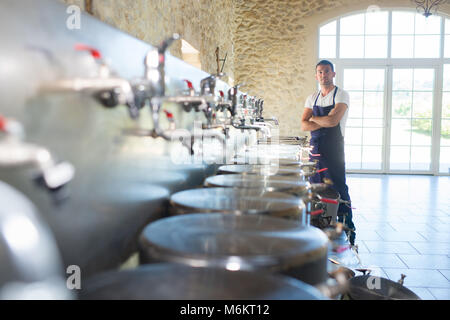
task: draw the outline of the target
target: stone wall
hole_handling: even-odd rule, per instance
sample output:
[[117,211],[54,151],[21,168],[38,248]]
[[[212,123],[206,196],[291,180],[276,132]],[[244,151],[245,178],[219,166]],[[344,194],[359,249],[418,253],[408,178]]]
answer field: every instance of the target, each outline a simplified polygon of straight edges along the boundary
[[[196,49],[200,52],[200,61],[203,70],[209,73],[216,73],[217,69],[215,50],[219,46],[221,59],[227,52],[227,60],[223,70],[230,78],[234,78],[234,61],[233,46],[235,29],[234,7],[233,0],[119,0],[92,0],[92,7],[93,15],[103,21],[135,37],[153,45],[159,44],[164,38],[174,33],[178,33]],[[177,41],[169,49],[171,54],[182,59],[181,42]],[[84,11],[84,0],[59,0],[65,3],[79,5]]]

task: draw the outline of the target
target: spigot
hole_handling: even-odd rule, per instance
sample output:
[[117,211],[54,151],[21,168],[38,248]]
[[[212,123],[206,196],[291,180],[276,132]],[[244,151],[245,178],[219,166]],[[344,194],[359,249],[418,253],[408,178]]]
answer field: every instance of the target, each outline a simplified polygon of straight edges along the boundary
[[256,127],[260,127],[260,131],[262,135],[262,137],[260,138],[264,139],[271,138],[272,136],[271,131],[271,127],[269,126],[265,123],[261,123],[252,121],[255,119],[251,119],[251,124],[251,125]]
[[213,119],[215,116],[214,110],[211,104],[208,103],[205,109],[203,109],[204,114],[207,120],[207,125],[212,125]]
[[214,110],[216,105],[218,101],[217,97],[210,95],[195,95],[195,90],[191,82],[187,80],[185,80],[188,86],[189,91],[189,95],[164,97],[162,100],[166,102],[176,103],[182,105],[184,110],[189,113],[193,109],[197,112],[202,111],[207,119],[208,124],[212,124],[214,114]]
[[215,90],[216,82],[217,78],[220,78],[226,75],[225,73],[220,73],[218,74],[214,74],[209,76],[205,78],[200,81],[201,95],[213,95],[215,94]]
[[256,117],[257,121],[262,121],[264,120],[262,116],[264,100],[262,99],[258,99],[256,103]]
[[193,85],[192,82],[186,79],[184,79],[184,80],[188,87],[189,96],[195,96],[195,90]]
[[229,137],[229,127],[225,124],[203,124],[202,126],[202,130],[220,129],[222,129],[222,134],[224,135],[225,139]]
[[145,71],[144,78],[148,81],[149,85],[147,95],[147,99],[150,100],[150,107],[153,123],[153,129],[151,135],[153,137],[161,137],[167,140],[171,140],[171,136],[166,134],[159,126],[159,115],[162,104],[165,98],[165,53],[168,47],[176,40],[180,39],[179,34],[175,33],[172,36],[166,39],[156,48],[148,52],[144,60]]
[[150,81],[151,86],[152,96],[163,97],[165,94],[165,53],[168,47],[176,40],[180,39],[180,34],[175,33],[170,37],[165,39],[158,47],[154,49],[149,51],[146,56],[144,61],[145,69],[145,78]]
[[88,51],[91,56],[96,62],[98,66],[98,77],[63,79],[50,83],[44,84],[40,90],[53,92],[64,91],[75,91],[90,92],[96,100],[106,107],[114,107],[120,104],[124,104],[128,106],[130,115],[133,119],[137,117],[139,108],[143,107],[135,101],[134,91],[129,81],[118,76],[112,71],[107,63],[103,59],[99,50],[84,44],[76,44],[74,49],[78,51]]
[[[215,86],[217,78],[225,74],[212,75],[201,80],[200,84],[201,88],[201,94],[197,96],[191,81],[184,79],[188,88],[188,94],[179,96],[165,96],[165,52],[170,45],[176,40],[181,38],[178,34],[174,34],[162,42],[160,46],[153,50],[149,51],[144,60],[145,66],[145,79],[148,84],[148,87],[146,99],[149,103],[152,116],[153,128],[149,135],[155,138],[160,137],[166,140],[171,140],[179,134],[174,128],[173,118],[166,113],[171,127],[170,131],[161,129],[159,123],[160,111],[164,102],[175,103],[181,105],[186,112],[190,112],[193,108],[196,112],[203,111],[207,120],[207,125],[211,127],[214,115],[214,109],[218,100],[214,95]],[[192,155],[192,142],[189,148]],[[192,139],[196,137],[191,135]]]
[[219,90],[219,93],[220,99],[216,106],[216,111],[219,111],[224,112],[225,110],[229,110],[231,107],[231,101],[225,101],[224,92],[221,90]]
[[168,118],[169,124],[169,130],[175,130],[176,128],[176,127],[173,115],[172,113],[166,110],[163,110],[163,111],[166,115],[167,120]]
[[275,122],[273,123],[277,126],[279,126],[279,123],[277,118],[276,117],[272,117],[272,118],[265,119],[264,117],[264,121],[266,122],[268,121]]
[[59,189],[72,180],[75,170],[72,164],[65,162],[57,162],[48,149],[38,145],[26,143],[22,141],[24,137],[22,125],[19,122],[0,116],[0,131],[4,133],[5,137],[0,140],[0,167],[13,167],[30,165],[39,171],[35,179],[36,181],[51,191]]
[[404,280],[406,277],[406,275],[405,274],[401,274],[401,277],[398,281],[399,284],[403,286],[404,282]]
[[243,95],[241,95],[242,107],[244,109],[248,108],[247,107],[247,95],[245,94]]
[[233,118],[234,118],[236,114],[237,102],[237,96],[238,88],[236,85],[228,90],[228,99],[231,103],[227,108],[229,111],[232,117]]
[[255,109],[256,103],[256,97],[254,97],[252,96],[250,101],[250,105],[252,109]]
[[99,77],[104,78],[110,77],[112,73],[113,73],[110,68],[106,62],[103,58],[102,55],[99,50],[90,46],[81,43],[77,43],[76,45],[75,43],[74,49],[78,51],[88,51],[92,57],[98,63],[99,69]]
[[201,96],[196,96],[194,87],[191,81],[185,79],[188,89],[188,95],[167,97],[165,94],[165,53],[168,47],[176,40],[180,39],[179,34],[173,34],[172,36],[164,40],[160,46],[148,52],[144,60],[145,68],[145,78],[149,84],[149,91],[147,95],[149,102],[152,115],[153,124],[152,137],[161,137],[167,140],[171,140],[173,136],[173,130],[166,131],[161,129],[159,125],[159,116],[161,107],[164,102],[176,103],[182,105],[184,110],[188,112],[194,108],[196,112],[203,111],[208,120],[208,124],[212,124],[213,110],[212,106],[217,101],[213,95],[215,84],[215,80],[219,75],[213,75],[202,80],[201,82],[202,92]]

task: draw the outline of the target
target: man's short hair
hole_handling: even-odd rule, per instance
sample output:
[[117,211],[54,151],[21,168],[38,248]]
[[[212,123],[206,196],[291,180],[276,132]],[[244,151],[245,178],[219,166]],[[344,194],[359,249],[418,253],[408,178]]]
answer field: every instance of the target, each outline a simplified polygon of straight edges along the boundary
[[330,61],[326,60],[322,60],[318,62],[316,66],[316,71],[317,69],[317,67],[320,65],[328,65],[330,66],[332,71],[334,72],[334,67],[332,63]]

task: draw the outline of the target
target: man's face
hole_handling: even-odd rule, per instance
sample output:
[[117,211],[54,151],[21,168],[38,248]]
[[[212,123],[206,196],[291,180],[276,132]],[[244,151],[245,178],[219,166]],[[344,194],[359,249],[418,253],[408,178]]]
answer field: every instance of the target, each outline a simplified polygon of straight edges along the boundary
[[318,65],[316,69],[316,78],[318,82],[319,80],[320,85],[327,86],[332,85],[333,83],[333,79],[335,76],[335,72],[333,72],[330,65]]

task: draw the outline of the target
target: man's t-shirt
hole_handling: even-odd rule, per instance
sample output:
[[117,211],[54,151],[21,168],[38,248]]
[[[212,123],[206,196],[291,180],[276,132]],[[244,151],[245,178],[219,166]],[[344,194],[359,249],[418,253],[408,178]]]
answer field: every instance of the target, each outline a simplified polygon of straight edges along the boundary
[[[337,88],[336,86],[335,89],[331,90],[324,98],[320,92],[320,91],[312,94],[307,98],[304,107],[307,108],[312,109],[315,101],[319,94],[316,104],[320,107],[325,107],[329,106],[333,104],[333,96],[335,91]],[[344,115],[340,121],[340,127],[343,137],[345,133],[345,127],[348,116],[349,102],[349,95],[347,91],[338,88],[335,99],[336,104],[340,103],[344,103],[347,105],[347,109],[344,114]]]

